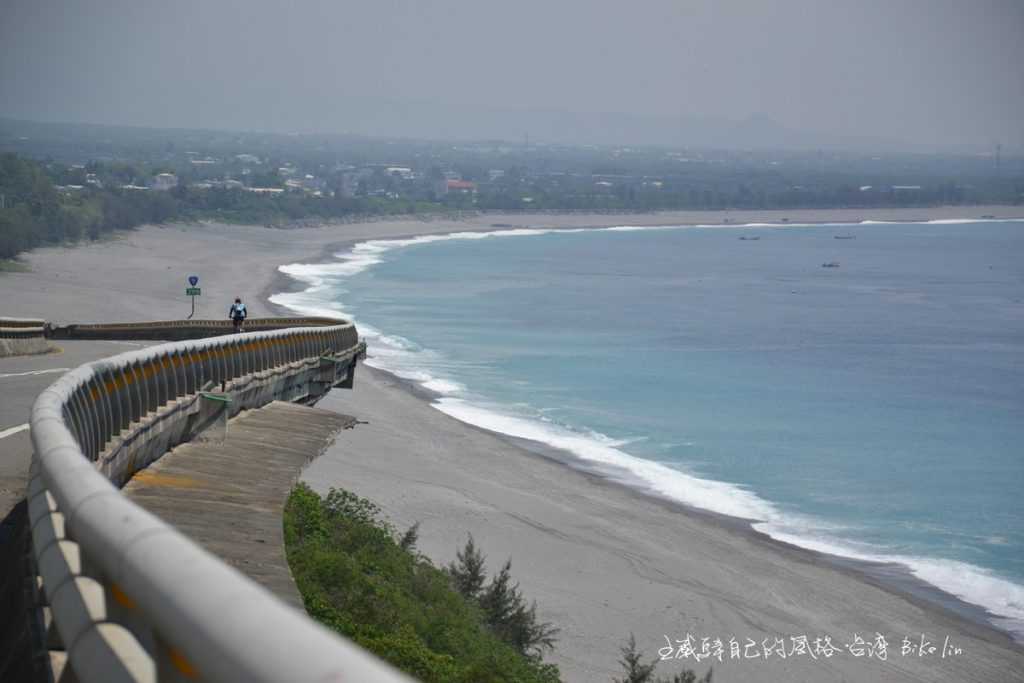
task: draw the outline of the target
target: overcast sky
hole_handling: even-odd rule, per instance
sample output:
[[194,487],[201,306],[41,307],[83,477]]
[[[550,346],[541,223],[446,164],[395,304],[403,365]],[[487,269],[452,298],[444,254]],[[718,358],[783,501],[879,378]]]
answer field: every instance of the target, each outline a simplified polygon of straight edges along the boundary
[[569,141],[701,142],[691,137],[728,135],[733,124],[740,144],[750,136],[816,145],[822,140],[898,142],[934,147],[967,146],[981,151],[1001,142],[1006,150],[1024,150],[1024,0],[408,0],[294,0],[288,3],[265,0],[0,0],[0,117],[156,126],[443,137],[564,138]]

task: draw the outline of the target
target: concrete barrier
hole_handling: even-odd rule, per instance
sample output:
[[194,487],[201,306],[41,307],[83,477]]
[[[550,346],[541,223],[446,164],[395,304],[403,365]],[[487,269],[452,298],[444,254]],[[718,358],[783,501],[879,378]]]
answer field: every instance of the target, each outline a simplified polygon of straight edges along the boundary
[[29,319],[5,317],[0,317],[0,357],[41,354],[53,350],[52,346],[48,343],[45,336],[46,330],[45,320],[37,319]]
[[[153,340],[170,341],[210,337],[235,333],[231,320],[175,320],[123,323],[104,323],[100,324],[84,323],[61,324],[50,322],[45,324],[47,337],[52,339],[81,340],[113,339],[124,340]],[[312,326],[333,326],[339,323],[339,319],[320,317],[299,318],[252,318],[245,321],[245,332],[252,332]]]
[[365,351],[352,324],[251,333],[161,345],[88,364],[67,373],[39,396],[32,409],[31,430],[34,454],[27,496],[34,560],[41,581],[36,583],[41,622],[47,624],[55,680],[67,663],[82,683],[114,681],[339,681],[409,681],[402,674],[288,606],[122,495],[117,486],[172,447],[202,430],[208,421],[278,399],[312,404],[334,386],[351,384],[357,358]]
[[45,321],[41,319],[32,319],[8,317],[0,316],[0,334],[5,330],[15,330],[19,328],[41,328],[45,325]]

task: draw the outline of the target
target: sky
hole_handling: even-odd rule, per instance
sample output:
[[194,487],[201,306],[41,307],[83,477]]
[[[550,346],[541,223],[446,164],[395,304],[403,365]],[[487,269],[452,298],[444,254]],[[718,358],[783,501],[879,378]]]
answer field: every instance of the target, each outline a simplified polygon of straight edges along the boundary
[[0,0],[0,116],[35,120],[171,127],[360,134],[424,138],[534,140],[542,142],[782,147],[848,146],[990,151],[999,142],[1006,152],[1024,151],[1024,0],[428,0],[243,0]]

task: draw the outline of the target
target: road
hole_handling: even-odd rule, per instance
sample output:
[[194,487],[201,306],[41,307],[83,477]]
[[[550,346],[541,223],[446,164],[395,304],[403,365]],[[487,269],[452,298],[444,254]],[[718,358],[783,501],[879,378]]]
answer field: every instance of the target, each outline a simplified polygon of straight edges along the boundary
[[[147,346],[147,342],[99,341],[65,341],[59,343],[60,352],[41,355],[0,358],[0,521],[4,520],[13,507],[24,495],[31,454],[28,424],[31,407],[37,395],[60,377],[61,373],[87,362]],[[4,541],[0,533],[0,545]]]

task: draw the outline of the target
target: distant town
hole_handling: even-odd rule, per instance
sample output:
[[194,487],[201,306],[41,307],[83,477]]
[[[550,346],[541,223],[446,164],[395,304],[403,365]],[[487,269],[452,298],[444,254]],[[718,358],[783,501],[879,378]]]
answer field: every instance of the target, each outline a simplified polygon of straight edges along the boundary
[[365,218],[377,215],[427,215],[454,211],[603,212],[646,212],[676,209],[705,210],[920,206],[1024,203],[1024,156],[1005,154],[999,146],[973,155],[888,154],[884,151],[677,148],[645,146],[570,146],[530,140],[527,134],[519,141],[426,141],[334,135],[297,135],[220,131],[169,130],[73,124],[49,124],[0,119],[0,257],[7,258],[39,244],[96,236],[106,231],[174,220],[207,220],[280,226]]

